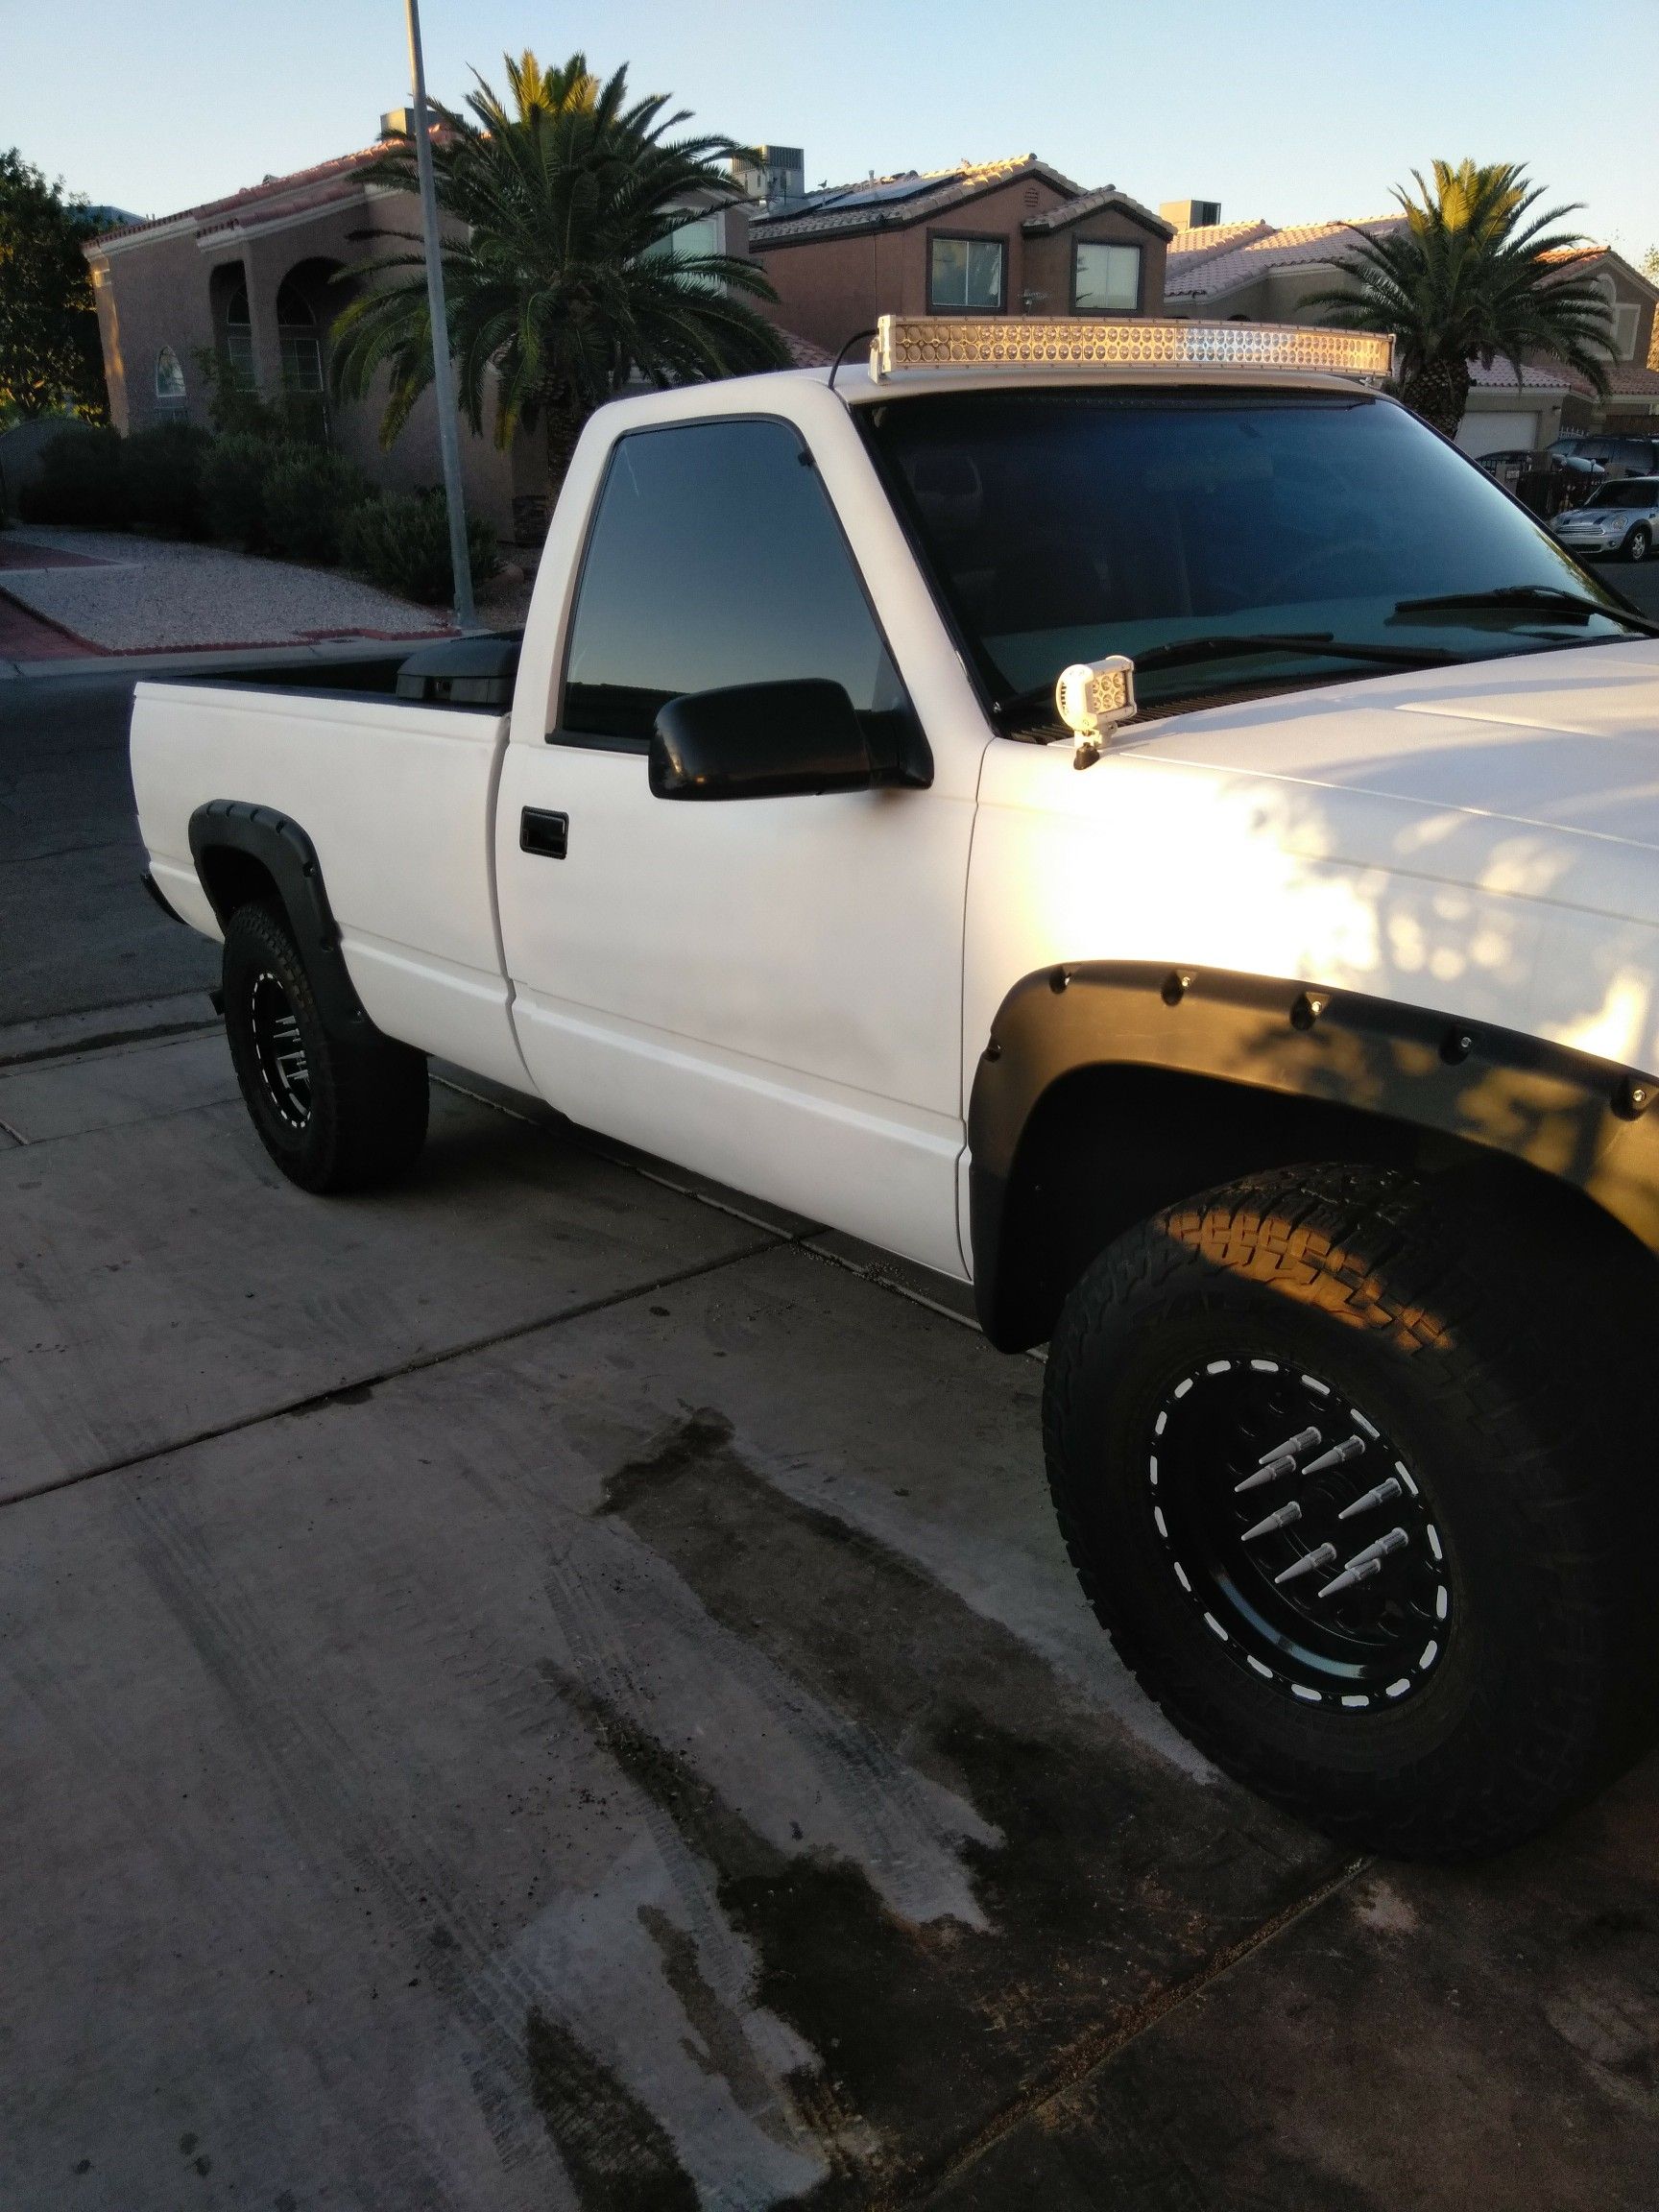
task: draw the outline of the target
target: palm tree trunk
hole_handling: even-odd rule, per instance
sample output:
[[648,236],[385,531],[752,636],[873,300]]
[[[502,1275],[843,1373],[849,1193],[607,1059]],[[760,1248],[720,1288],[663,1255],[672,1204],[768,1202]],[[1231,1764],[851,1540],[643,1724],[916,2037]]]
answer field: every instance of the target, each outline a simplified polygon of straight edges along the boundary
[[1407,373],[1402,381],[1400,396],[1405,403],[1448,439],[1455,437],[1465,411],[1472,379],[1466,362],[1434,358]]
[[556,502],[588,414],[575,393],[564,393],[549,400],[543,410],[543,425],[547,459],[549,513]]

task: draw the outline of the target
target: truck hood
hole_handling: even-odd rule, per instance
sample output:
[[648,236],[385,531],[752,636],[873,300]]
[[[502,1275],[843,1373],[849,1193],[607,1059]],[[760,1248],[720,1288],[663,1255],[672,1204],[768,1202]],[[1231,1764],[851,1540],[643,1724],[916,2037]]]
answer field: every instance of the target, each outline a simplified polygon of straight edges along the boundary
[[1323,796],[1316,811],[1323,857],[1440,878],[1659,924],[1659,639],[1566,649],[1318,688],[1130,726],[1113,751],[1219,772],[1223,780],[1298,785]]

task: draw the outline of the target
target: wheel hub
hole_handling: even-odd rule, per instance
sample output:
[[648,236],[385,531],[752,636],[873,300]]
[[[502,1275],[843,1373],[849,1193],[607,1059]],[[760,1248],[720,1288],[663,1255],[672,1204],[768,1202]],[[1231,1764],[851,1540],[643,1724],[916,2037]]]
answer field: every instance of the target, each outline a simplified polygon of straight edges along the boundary
[[250,1025],[261,1083],[273,1111],[287,1127],[298,1132],[309,1121],[312,1102],[308,1063],[293,1003],[278,976],[264,971],[255,978],[251,996]]
[[1421,1484],[1395,1446],[1359,1405],[1321,1378],[1275,1358],[1217,1358],[1176,1379],[1158,1408],[1147,1449],[1147,1496],[1152,1521],[1179,1587],[1238,1663],[1288,1696],[1358,1710],[1396,1703],[1415,1692],[1443,1657],[1451,1630],[1451,1594],[1442,1540]]

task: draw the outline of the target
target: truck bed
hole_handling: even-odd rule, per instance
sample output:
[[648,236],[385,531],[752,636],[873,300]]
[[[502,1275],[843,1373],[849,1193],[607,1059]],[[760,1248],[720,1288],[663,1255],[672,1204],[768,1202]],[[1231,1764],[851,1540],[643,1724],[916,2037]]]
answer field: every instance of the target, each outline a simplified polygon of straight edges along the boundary
[[215,937],[222,932],[189,849],[190,817],[212,800],[232,800],[273,809],[301,827],[317,852],[352,982],[371,1019],[388,1035],[522,1088],[528,1084],[512,1031],[496,923],[492,832],[494,789],[509,727],[506,713],[397,699],[395,661],[389,684],[315,689],[253,679],[240,683],[140,683],[134,693],[131,751],[139,822],[156,887],[184,921]]

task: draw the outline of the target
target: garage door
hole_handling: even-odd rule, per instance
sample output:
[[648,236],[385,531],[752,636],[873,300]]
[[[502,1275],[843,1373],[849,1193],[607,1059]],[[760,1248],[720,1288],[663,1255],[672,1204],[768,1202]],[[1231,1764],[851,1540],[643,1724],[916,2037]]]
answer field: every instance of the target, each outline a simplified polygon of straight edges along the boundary
[[1541,419],[1537,410],[1524,411],[1496,411],[1466,414],[1458,429],[1455,442],[1462,450],[1474,457],[1505,449],[1537,450]]

